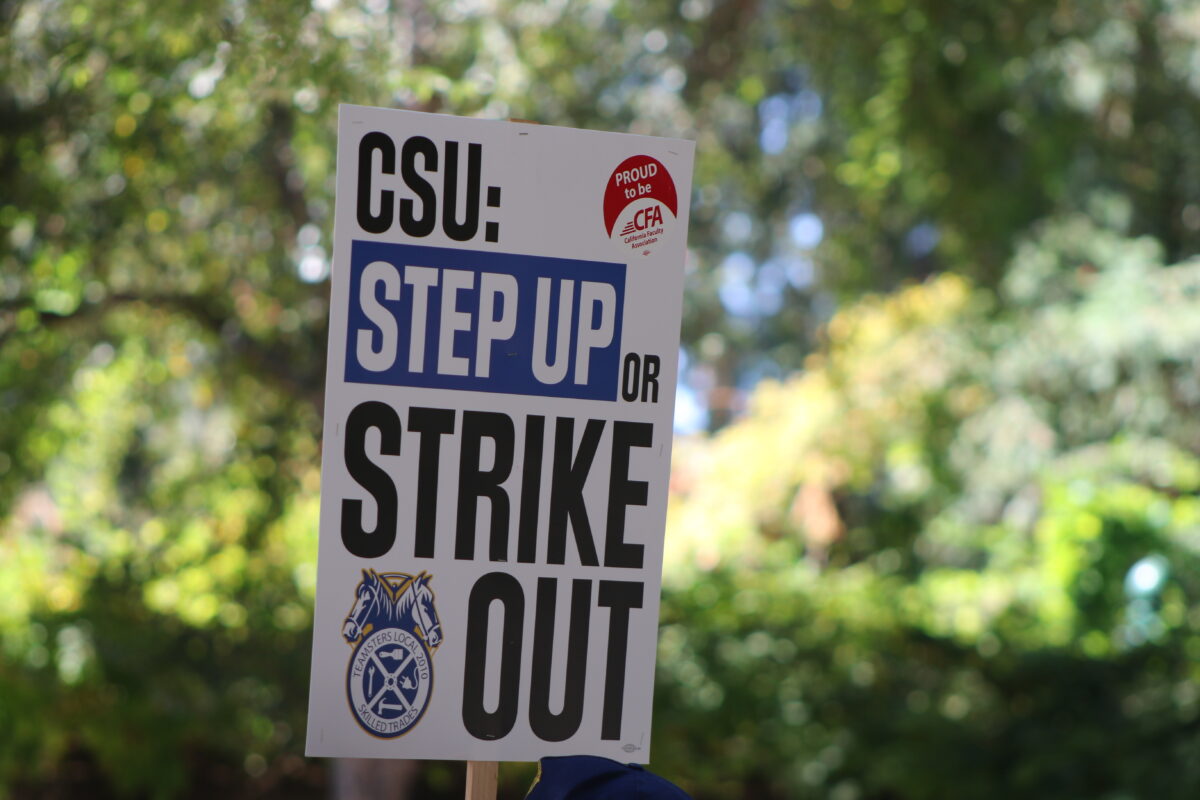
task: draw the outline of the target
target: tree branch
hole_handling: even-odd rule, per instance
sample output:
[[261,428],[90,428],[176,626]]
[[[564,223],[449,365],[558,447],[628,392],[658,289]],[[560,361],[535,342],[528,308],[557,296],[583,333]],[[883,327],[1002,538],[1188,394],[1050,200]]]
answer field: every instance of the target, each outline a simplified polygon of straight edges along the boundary
[[[112,294],[97,302],[84,303],[69,315],[37,310],[39,326],[46,329],[94,323],[117,309],[140,305],[167,309],[190,318],[218,338],[225,346],[224,350],[239,359],[252,374],[270,379],[285,391],[310,403],[319,415],[323,412],[323,369],[318,369],[312,374],[298,373],[294,366],[301,361],[291,349],[278,343],[268,344],[248,336],[240,326],[230,335],[229,323],[237,320],[211,303],[189,294],[124,292]],[[27,297],[0,301],[0,349],[8,344],[9,340],[20,335],[14,328],[3,330],[3,314],[33,307],[33,301]]]

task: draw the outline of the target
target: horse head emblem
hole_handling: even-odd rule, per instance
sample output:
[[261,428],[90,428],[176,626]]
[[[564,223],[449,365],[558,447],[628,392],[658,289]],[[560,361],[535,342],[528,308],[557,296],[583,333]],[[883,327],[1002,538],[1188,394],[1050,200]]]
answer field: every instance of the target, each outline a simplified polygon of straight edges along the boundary
[[427,573],[423,572],[415,577],[411,590],[414,594],[413,611],[414,620],[418,631],[429,647],[435,649],[440,645],[442,637],[440,620],[434,604],[434,594],[429,585],[431,578]]
[[372,569],[364,569],[355,593],[355,601],[343,624],[342,635],[349,644],[355,644],[372,631],[384,627],[400,627],[418,634],[430,649],[436,649],[442,641],[441,623],[434,602],[434,594],[430,586],[432,576],[424,572],[414,576],[402,573],[379,573]]
[[375,571],[364,569],[362,573],[362,579],[357,588],[355,602],[343,625],[343,635],[347,642],[352,644],[357,643],[368,630],[369,620],[380,603],[381,596],[386,594],[383,581]]
[[347,696],[351,712],[367,733],[378,738],[394,738],[403,734],[419,721],[431,696],[433,671],[432,656],[444,638],[430,583],[433,577],[424,571],[414,575],[398,572],[381,572],[364,568],[355,592],[355,600],[343,623],[342,637],[354,648],[347,669]]

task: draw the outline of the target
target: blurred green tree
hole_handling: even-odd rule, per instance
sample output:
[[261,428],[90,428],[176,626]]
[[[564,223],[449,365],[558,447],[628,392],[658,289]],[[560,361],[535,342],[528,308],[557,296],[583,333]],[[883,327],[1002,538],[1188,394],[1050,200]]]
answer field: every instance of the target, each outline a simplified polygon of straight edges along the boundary
[[[801,383],[759,391],[748,421],[681,460],[681,478],[719,457],[730,474],[681,502],[676,529],[706,536],[667,597],[660,754],[678,773],[788,792],[937,794],[956,775],[980,781],[992,774],[943,752],[1003,739],[1005,719],[1049,750],[1020,763],[1033,787],[1065,769],[1051,746],[1086,728],[1097,751],[1117,717],[1002,716],[1001,702],[1050,711],[1058,691],[1084,705],[1092,688],[1127,718],[1119,748],[1149,739],[1184,753],[1194,702],[1179,654],[1196,657],[1186,555],[1195,435],[1191,321],[1156,305],[1192,297],[1185,260],[1199,237],[1195,3],[1143,0],[962,5],[936,0],[455,1],[220,3],[0,1],[0,783],[45,779],[77,754],[121,792],[163,796],[229,790],[300,792],[320,781],[299,757],[313,573],[335,104],[343,101],[697,138],[699,145],[684,336],[691,388],[705,396],[713,429],[728,423],[753,381],[797,370],[820,347]],[[1163,589],[1135,609],[1118,586],[1130,560],[1158,554],[1172,567]],[[961,275],[846,308],[864,290],[889,291],[947,269]],[[992,685],[972,658],[1023,652]],[[870,689],[893,653],[902,694]],[[725,543],[765,562],[720,562]],[[1196,785],[1182,762],[1165,760],[1182,786]],[[712,754],[726,774],[709,775],[695,754]],[[930,747],[883,748],[883,733]],[[914,713],[888,715],[886,697]]]
[[687,774],[696,796],[913,798],[936,797],[1193,797],[1200,788],[1195,752],[1200,742],[1200,425],[1200,261],[1162,266],[1162,248],[1151,238],[1128,239],[1079,216],[1046,226],[1022,244],[998,295],[951,275],[849,307],[832,318],[826,345],[800,377],[756,389],[751,412],[712,439],[684,444],[670,519],[654,755],[669,773]]

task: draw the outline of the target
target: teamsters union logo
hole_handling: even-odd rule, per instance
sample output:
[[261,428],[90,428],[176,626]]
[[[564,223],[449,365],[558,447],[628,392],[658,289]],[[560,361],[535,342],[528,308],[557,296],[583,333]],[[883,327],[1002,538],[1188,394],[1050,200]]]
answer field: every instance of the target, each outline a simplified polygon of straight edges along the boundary
[[354,649],[347,670],[347,695],[351,709],[360,725],[372,736],[391,739],[402,735],[419,722],[427,706],[433,683],[432,653],[442,641],[441,624],[434,605],[434,595],[429,586],[432,577],[423,571],[416,576],[397,572],[379,573],[372,569],[365,569],[356,590],[356,600],[343,625],[343,637]]

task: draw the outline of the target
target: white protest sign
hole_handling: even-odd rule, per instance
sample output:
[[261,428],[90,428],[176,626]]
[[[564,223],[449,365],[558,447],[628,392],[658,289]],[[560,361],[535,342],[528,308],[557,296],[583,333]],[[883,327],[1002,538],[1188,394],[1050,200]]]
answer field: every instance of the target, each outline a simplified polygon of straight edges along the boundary
[[342,105],[340,112],[318,572],[307,745],[308,755],[501,761],[580,753],[647,762],[693,147],[691,142]]

